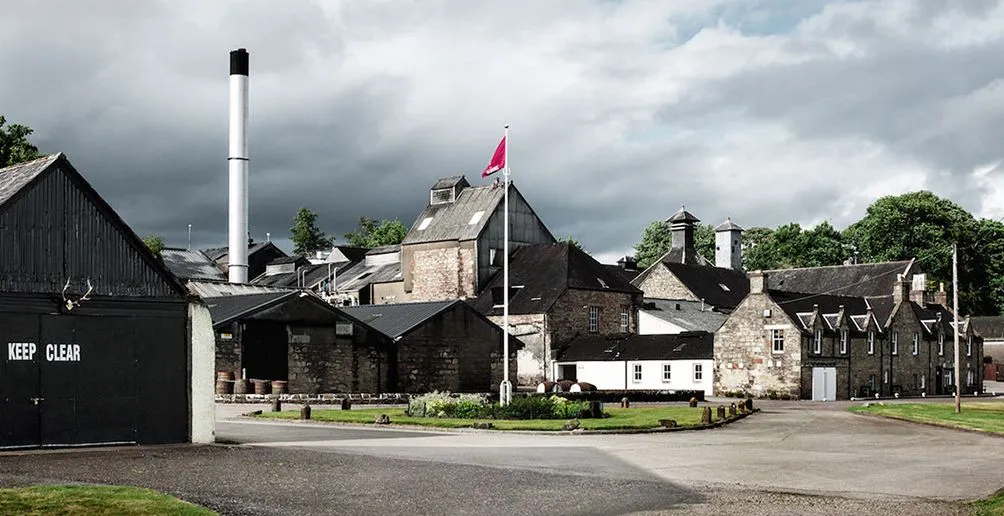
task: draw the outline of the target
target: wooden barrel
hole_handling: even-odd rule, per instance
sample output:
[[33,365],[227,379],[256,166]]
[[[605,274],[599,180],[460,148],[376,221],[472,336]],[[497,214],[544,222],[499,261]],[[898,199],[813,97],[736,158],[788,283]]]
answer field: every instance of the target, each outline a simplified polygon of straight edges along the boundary
[[254,385],[254,394],[262,395],[263,394],[270,394],[271,390],[271,382],[268,380],[251,380]]
[[547,393],[552,391],[555,382],[549,381],[545,381],[538,384],[536,390],[537,393]]
[[585,382],[578,382],[570,387],[569,392],[588,392],[595,391],[596,387],[593,384]]
[[231,371],[217,371],[217,375],[216,377],[217,381],[226,380],[231,380],[231,381],[235,379],[235,374]]
[[248,380],[242,379],[236,379],[233,383],[233,394],[247,394],[249,391],[249,384]]
[[271,385],[271,389],[273,394],[283,394],[287,393],[287,381],[272,380]]
[[571,388],[574,382],[567,380],[560,380],[554,384],[552,392],[568,392]]
[[218,379],[216,382],[216,394],[226,395],[227,394],[233,394],[234,384],[233,380],[222,380]]

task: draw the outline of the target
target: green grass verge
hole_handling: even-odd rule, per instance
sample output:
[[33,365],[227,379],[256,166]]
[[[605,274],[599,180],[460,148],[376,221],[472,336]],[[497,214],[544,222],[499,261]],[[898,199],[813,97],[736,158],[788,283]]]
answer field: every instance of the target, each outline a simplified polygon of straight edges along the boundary
[[973,509],[974,516],[1004,516],[1004,488],[995,495],[985,499],[974,502],[970,504]]
[[[566,420],[502,420],[411,417],[404,414],[404,408],[363,408],[347,410],[312,409],[311,420],[320,421],[372,424],[380,414],[388,414],[392,424],[411,425],[444,428],[468,428],[480,421],[491,421],[495,429],[504,430],[528,430],[561,431]],[[699,424],[701,419],[701,408],[681,407],[639,407],[626,409],[616,408],[604,409],[611,417],[600,419],[580,419],[580,429],[645,429],[659,427],[659,419],[675,419],[679,426],[693,426]],[[264,412],[258,417],[285,419],[299,419],[299,410],[278,412]]]
[[851,407],[851,411],[860,412],[949,427],[979,430],[1004,435],[1004,402],[995,401],[993,402],[966,402],[962,404],[961,413],[954,413],[954,403],[913,403],[874,405],[868,407],[860,406]]
[[0,514],[46,515],[50,514],[71,515],[168,515],[201,516],[218,514],[210,510],[149,489],[112,486],[37,486],[28,488],[0,489]]

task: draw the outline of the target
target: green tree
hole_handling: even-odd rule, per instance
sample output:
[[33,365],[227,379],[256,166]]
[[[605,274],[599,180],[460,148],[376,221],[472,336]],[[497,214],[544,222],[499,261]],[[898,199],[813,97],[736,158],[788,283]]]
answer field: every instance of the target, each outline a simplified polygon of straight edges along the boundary
[[162,236],[156,234],[152,234],[145,237],[143,241],[147,248],[158,258],[162,258],[162,251],[165,246],[165,242]]
[[743,268],[748,271],[759,270],[767,270],[779,268],[779,261],[774,243],[774,230],[766,227],[754,227],[745,230],[741,236]]
[[643,269],[648,267],[666,253],[670,247],[671,243],[671,232],[668,225],[664,221],[655,220],[643,231],[642,240],[634,246],[636,252],[635,259],[638,267]]
[[19,124],[8,124],[5,130],[6,119],[0,114],[0,167],[4,167],[32,160],[41,157],[37,147],[28,141],[28,136],[32,134],[33,130],[27,126]]
[[714,227],[709,224],[696,224],[694,234],[694,246],[698,254],[714,265],[715,260],[715,253],[716,247]]
[[291,239],[294,245],[294,254],[305,256],[311,256],[318,251],[329,249],[333,244],[333,238],[328,237],[317,227],[316,223],[317,215],[312,211],[302,206],[294,219],[293,225],[290,229],[291,233]]
[[564,238],[558,239],[558,243],[567,243],[573,246],[586,253],[586,254],[590,254],[581,244],[579,241],[570,235],[569,235]]
[[407,229],[399,219],[385,219],[378,223],[374,220],[364,216],[359,218],[359,226],[357,230],[348,232],[344,235],[349,244],[357,247],[372,248],[390,245],[399,244],[407,234]]

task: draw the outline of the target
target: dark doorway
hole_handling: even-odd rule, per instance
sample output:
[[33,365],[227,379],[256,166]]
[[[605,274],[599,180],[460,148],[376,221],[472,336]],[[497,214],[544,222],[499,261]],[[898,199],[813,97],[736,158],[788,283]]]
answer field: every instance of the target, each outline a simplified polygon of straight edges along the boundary
[[943,368],[939,366],[936,367],[935,384],[935,394],[939,395],[944,394],[945,389],[944,387],[945,381]]
[[577,381],[576,374],[576,364],[560,364],[559,367],[558,376],[557,380],[562,380]]
[[0,338],[5,344],[0,362],[0,447],[10,448],[25,447],[36,447],[41,443],[39,392],[40,373],[38,356],[39,348],[39,316],[14,314],[0,314]]
[[248,320],[244,325],[242,332],[242,360],[247,379],[276,380],[288,380],[288,337],[285,324],[280,322]]

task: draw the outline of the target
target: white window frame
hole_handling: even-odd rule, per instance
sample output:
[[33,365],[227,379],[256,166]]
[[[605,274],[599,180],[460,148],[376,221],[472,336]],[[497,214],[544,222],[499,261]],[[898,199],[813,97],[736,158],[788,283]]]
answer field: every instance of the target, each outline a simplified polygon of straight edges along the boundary
[[622,308],[621,315],[620,313],[621,321],[620,319],[621,332],[625,333],[629,332],[630,326],[630,312],[626,309]]
[[642,364],[636,362],[633,366],[633,383],[641,383],[643,376],[643,369]]
[[695,363],[693,366],[693,380],[695,383],[699,383],[703,382],[703,364],[699,363]]
[[883,383],[885,384],[889,384],[890,382],[890,373],[888,369],[885,369],[883,373]]
[[898,332],[894,331],[891,334],[891,355],[898,355]]
[[813,352],[816,354],[822,354],[822,329],[815,329],[814,335]]
[[939,331],[938,338],[939,349],[938,354],[940,356],[944,356],[944,333]]
[[922,390],[926,389],[926,374],[921,374],[920,379],[920,389],[922,389]]
[[771,331],[772,353],[775,354],[784,354],[784,328],[774,328],[769,331]]
[[868,355],[874,355],[875,349],[875,332],[876,331],[872,330],[868,332]]
[[841,330],[840,345],[840,354],[847,354],[848,350],[849,334],[849,330],[845,329]]
[[919,345],[920,337],[919,333],[915,333],[913,337],[913,339],[912,354],[916,356],[917,355],[919,354]]
[[588,331],[591,333],[597,333],[599,328],[599,306],[588,306]]
[[662,379],[663,383],[670,383],[672,374],[672,363],[664,363],[662,366]]
[[972,354],[972,337],[968,335],[967,340],[967,347],[966,356],[971,358]]

